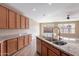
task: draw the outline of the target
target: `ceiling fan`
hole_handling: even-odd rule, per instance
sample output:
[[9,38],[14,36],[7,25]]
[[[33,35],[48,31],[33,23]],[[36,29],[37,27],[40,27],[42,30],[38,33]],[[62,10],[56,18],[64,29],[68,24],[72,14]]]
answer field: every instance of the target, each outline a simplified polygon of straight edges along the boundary
[[70,15],[67,15],[67,19],[70,19]]

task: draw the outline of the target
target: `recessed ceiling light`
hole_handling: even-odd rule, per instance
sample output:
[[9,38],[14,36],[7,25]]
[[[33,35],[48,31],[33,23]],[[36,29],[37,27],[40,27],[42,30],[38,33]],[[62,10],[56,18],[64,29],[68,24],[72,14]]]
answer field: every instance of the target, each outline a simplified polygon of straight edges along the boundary
[[49,6],[53,5],[51,4],[53,3],[48,3]]
[[33,8],[32,11],[36,11],[36,8]]
[[43,16],[46,16],[44,13]]

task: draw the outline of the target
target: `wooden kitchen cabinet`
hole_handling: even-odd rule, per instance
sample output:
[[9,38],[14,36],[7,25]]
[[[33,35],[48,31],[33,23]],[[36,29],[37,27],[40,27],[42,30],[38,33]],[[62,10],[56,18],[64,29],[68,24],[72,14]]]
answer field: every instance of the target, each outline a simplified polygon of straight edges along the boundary
[[0,29],[4,29],[8,28],[8,9],[0,5]]
[[24,46],[24,38],[25,40],[24,36],[20,37],[18,39],[18,50],[22,49]]
[[[60,50],[52,45],[51,45],[37,37],[37,52],[40,52],[42,56],[60,56],[60,52],[61,54]],[[40,44],[40,42],[41,42],[41,43]]]
[[0,44],[0,57],[1,55],[1,42]]
[[53,47],[49,47],[49,48],[52,52],[52,56],[54,54],[58,56],[60,55],[60,50],[56,49],[58,48]]
[[17,51],[17,39],[15,38],[13,39],[11,39],[7,40],[7,55],[11,55]]
[[47,47],[42,44],[41,47],[42,45],[41,50],[42,57],[43,56],[47,56]]
[[29,44],[31,44],[32,40],[32,35],[29,35]]
[[1,5],[0,6],[0,29],[20,29],[20,28],[24,29],[28,29],[29,27],[29,18],[16,13],[15,11],[14,13],[14,11],[7,8]]
[[26,36],[25,37],[24,45],[27,46],[29,43],[29,39],[28,35]]
[[7,41],[3,41],[1,44],[2,46],[1,50],[1,54],[2,56],[6,56],[7,54]]
[[26,18],[23,16],[21,16],[21,28],[24,29],[25,29],[26,25],[25,22],[26,24]]
[[40,56],[41,54],[41,41],[38,37],[36,41],[38,42],[36,42],[37,52]]
[[[58,56],[60,55],[60,50],[49,44],[43,41],[42,40],[42,45],[43,45],[48,48],[48,55],[50,55],[55,56],[52,54],[54,54]],[[52,51],[51,53],[49,52]]]
[[15,29],[16,27],[16,13],[10,10],[9,11],[9,16],[8,14],[9,18],[9,29]]
[[26,29],[29,29],[29,18],[26,17],[26,24],[25,22],[26,26]]
[[49,49],[48,50],[48,56],[57,56],[56,53],[55,53]]
[[20,15],[18,14],[16,14],[16,28],[19,29],[21,28],[21,22]]
[[73,55],[62,50],[61,50],[53,45],[50,44],[38,37],[36,37],[37,41],[36,40],[37,46],[37,52],[39,55],[46,56],[73,56]]

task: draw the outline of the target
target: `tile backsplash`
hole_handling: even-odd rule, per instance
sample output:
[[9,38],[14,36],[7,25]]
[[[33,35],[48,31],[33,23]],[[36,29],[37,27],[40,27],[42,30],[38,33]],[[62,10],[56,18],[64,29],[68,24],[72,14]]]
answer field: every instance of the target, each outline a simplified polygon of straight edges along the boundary
[[0,29],[0,36],[7,35],[15,34],[22,33],[27,33],[27,29]]

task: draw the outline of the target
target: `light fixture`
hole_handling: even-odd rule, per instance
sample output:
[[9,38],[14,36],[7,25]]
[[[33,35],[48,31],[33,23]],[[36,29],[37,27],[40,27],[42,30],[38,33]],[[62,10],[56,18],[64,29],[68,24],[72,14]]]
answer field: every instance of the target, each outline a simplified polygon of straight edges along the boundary
[[53,5],[51,4],[53,3],[48,3],[49,6]]
[[46,16],[44,13],[43,16]]
[[70,19],[70,15],[67,15],[67,19]]
[[32,8],[32,11],[36,11],[36,8]]

